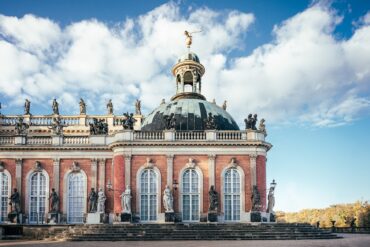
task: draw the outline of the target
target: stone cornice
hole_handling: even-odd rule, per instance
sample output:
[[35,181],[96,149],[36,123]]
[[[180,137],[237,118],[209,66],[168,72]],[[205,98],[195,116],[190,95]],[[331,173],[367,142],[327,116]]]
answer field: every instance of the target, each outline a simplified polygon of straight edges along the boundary
[[234,141],[230,142],[224,141],[215,141],[211,142],[203,141],[177,141],[179,142],[173,141],[166,141],[142,142],[144,141],[138,142],[133,142],[135,141],[131,142],[115,142],[109,145],[109,148],[113,150],[113,149],[118,147],[139,146],[180,146],[178,147],[185,146],[205,146],[210,147],[215,146],[213,147],[235,146],[258,146],[266,148],[266,151],[268,151],[272,148],[272,144],[266,142],[258,141],[253,141],[248,142],[244,141]]

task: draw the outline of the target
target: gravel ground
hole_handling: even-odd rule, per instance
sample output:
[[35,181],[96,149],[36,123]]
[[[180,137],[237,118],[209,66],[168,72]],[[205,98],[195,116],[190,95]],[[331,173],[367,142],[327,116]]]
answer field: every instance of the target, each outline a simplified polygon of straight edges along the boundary
[[16,246],[39,247],[81,247],[123,247],[171,247],[175,246],[198,247],[250,247],[284,247],[288,246],[307,247],[326,247],[330,246],[339,247],[370,247],[370,234],[339,234],[344,237],[342,239],[324,240],[259,240],[249,241],[251,240],[243,241],[143,241],[121,242],[108,242],[104,241],[90,242],[68,242],[46,241],[0,241],[0,246],[10,246],[14,247]]

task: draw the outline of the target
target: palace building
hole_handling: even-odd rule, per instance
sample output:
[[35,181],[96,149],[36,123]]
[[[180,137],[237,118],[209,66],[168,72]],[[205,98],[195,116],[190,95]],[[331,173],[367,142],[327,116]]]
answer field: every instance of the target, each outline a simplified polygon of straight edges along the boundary
[[[8,214],[14,211],[14,205],[9,205],[11,195],[15,187],[20,195],[19,221],[28,224],[46,224],[51,210],[50,195],[53,189],[59,195],[58,210],[60,217],[57,222],[70,224],[83,223],[88,212],[88,195],[93,187],[96,191],[102,188],[106,196],[105,211],[110,223],[121,220],[120,216],[122,212],[121,195],[129,184],[131,191],[131,205],[132,217],[131,221],[157,223],[165,222],[165,208],[163,204],[163,194],[167,184],[173,193],[173,210],[178,221],[187,222],[199,222],[206,221],[210,206],[209,193],[211,186],[218,192],[218,203],[215,210],[218,222],[251,222],[253,210],[260,212],[261,217],[260,221],[270,221],[266,203],[266,156],[272,145],[265,141],[266,133],[262,120],[261,126],[256,128],[256,118],[250,116],[246,121],[247,127],[239,126],[226,110],[226,105],[221,107],[207,100],[201,93],[202,79],[205,69],[197,55],[190,50],[180,57],[171,70],[174,77],[175,94],[168,103],[163,102],[147,116],[141,115],[140,102],[136,102],[136,114],[114,115],[111,101],[107,106],[108,115],[88,115],[82,99],[80,103],[80,115],[59,115],[58,102],[54,100],[52,113],[48,115],[31,115],[30,110],[30,101],[26,102],[24,115],[0,115],[0,223],[9,222]],[[260,205],[253,205],[258,193]]]

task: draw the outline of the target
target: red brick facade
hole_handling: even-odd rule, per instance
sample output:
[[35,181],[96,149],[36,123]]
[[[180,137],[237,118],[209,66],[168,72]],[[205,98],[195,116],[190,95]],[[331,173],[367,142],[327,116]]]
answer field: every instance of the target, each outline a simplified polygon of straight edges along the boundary
[[[113,191],[108,190],[104,185],[105,193],[107,198],[106,205],[106,212],[117,213],[121,212],[120,194],[125,190],[125,156],[121,154],[117,154],[111,159],[105,159],[105,177],[104,184],[107,185],[110,181],[113,185]],[[222,182],[222,173],[229,165],[231,159],[234,158],[237,164],[244,172],[244,199],[245,211],[248,212],[251,210],[252,177],[250,164],[251,160],[248,155],[215,155],[215,187],[221,198]],[[209,205],[208,198],[208,193],[210,186],[209,159],[208,155],[175,155],[173,158],[173,174],[172,181],[176,181],[179,185],[181,182],[181,171],[186,168],[189,158],[193,159],[197,167],[201,170],[203,177],[202,179],[203,207],[200,212],[207,213]],[[131,171],[130,184],[132,192],[132,208],[133,212],[137,211],[137,179],[138,170],[145,166],[148,157],[160,172],[161,176],[161,184],[160,193],[162,193],[167,183],[167,156],[163,155],[130,155],[131,163]],[[69,173],[73,162],[77,162],[79,167],[87,175],[87,195],[93,184],[92,178],[96,180],[96,184],[98,187],[100,178],[99,159],[98,161],[96,177],[94,178],[92,174],[92,159],[60,159],[59,178],[60,210],[64,208],[64,204],[65,184],[66,174]],[[26,208],[27,187],[29,184],[26,177],[34,170],[36,160],[40,162],[42,167],[49,176],[49,192],[53,186],[55,178],[53,167],[54,161],[51,159],[22,159],[22,170],[21,205],[23,213]],[[266,160],[265,156],[259,155],[256,160],[256,177],[257,185],[261,195],[261,199],[264,210],[266,207]],[[11,175],[12,183],[12,187],[16,187],[16,160],[12,159],[1,159],[4,167]],[[174,198],[174,208],[177,213],[181,210],[179,203],[180,189],[173,190]],[[223,201],[220,197],[220,208],[221,210]],[[163,204],[159,213],[164,213]]]

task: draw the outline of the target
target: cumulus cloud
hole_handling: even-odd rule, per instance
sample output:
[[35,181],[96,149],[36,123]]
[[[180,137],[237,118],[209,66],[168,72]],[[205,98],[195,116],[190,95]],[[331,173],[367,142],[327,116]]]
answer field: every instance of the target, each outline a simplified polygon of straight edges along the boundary
[[93,19],[74,23],[63,27],[51,20],[30,15],[19,18],[0,15],[0,96],[7,100],[6,104],[9,108],[22,105],[25,97],[30,98],[33,104],[43,109],[44,114],[50,112],[50,100],[55,96],[60,102],[61,113],[77,113],[79,97],[85,98],[89,113],[104,113],[106,101],[112,97],[116,113],[133,110],[133,101],[140,97],[145,112],[149,113],[164,98],[168,99],[175,93],[175,83],[170,71],[177,58],[185,52],[183,30],[203,30],[194,35],[192,50],[198,54],[206,68],[206,73],[203,79],[203,92],[210,101],[215,97],[220,104],[226,98],[229,103],[228,109],[239,123],[250,112],[256,112],[274,124],[281,121],[311,123],[318,126],[334,126],[351,122],[364,112],[369,112],[370,50],[370,13],[363,17],[361,23],[348,40],[337,40],[332,32],[343,18],[326,6],[316,4],[275,26],[272,41],[258,47],[248,56],[230,57],[230,52],[239,50],[248,45],[248,31],[255,19],[254,14],[235,11],[215,11],[207,8],[181,13],[178,5],[172,2],[160,6],[143,15],[110,25]]

